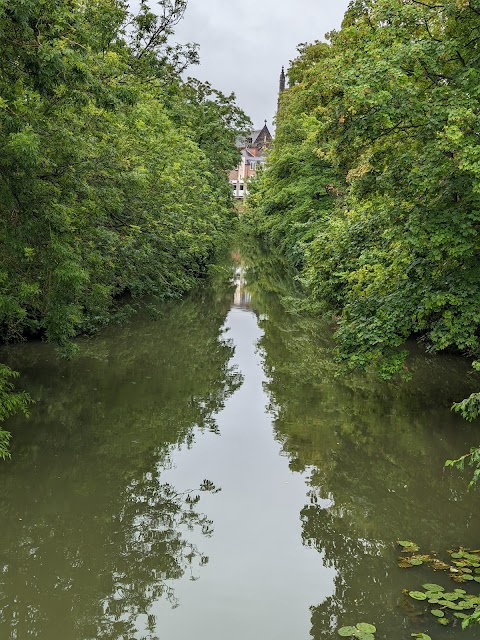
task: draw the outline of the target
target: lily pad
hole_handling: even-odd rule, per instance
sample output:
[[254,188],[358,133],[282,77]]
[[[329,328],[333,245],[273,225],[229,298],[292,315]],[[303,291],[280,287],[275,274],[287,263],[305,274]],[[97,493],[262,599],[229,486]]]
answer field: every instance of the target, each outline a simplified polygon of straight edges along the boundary
[[463,608],[460,606],[453,602],[447,602],[445,606],[450,609],[455,610],[460,610]]
[[360,631],[358,630],[355,635],[355,638],[357,638],[357,640],[375,640],[375,636],[371,633],[363,632],[365,631]]
[[351,626],[346,626],[341,628],[337,631],[338,635],[342,636],[343,637],[348,637],[352,636],[356,633],[357,629],[355,627]]
[[410,591],[409,594],[409,596],[416,600],[423,601],[421,600],[426,600],[427,598],[426,594],[424,592],[416,591]]
[[413,557],[411,558],[410,559],[410,564],[414,566],[418,566],[423,565],[423,561],[417,558]]
[[460,594],[459,594],[455,592],[450,592],[452,593],[442,593],[442,598],[445,600],[452,601],[456,600],[460,598]]
[[445,591],[444,587],[441,586],[437,584],[431,583],[427,583],[422,585],[422,586],[426,591],[435,592],[441,592]]
[[480,556],[474,553],[467,553],[465,552],[461,555],[463,555],[463,558],[467,560],[471,563],[476,563],[480,561]]
[[411,541],[397,541],[397,544],[402,547],[403,547],[405,551],[410,551],[414,552],[419,550],[419,546],[415,543]]
[[432,611],[431,609],[431,614],[435,616],[435,617],[442,618],[445,616],[444,612],[438,609],[433,609]]
[[420,640],[432,640],[430,636],[424,633],[412,633],[411,636],[419,639]]
[[367,623],[356,623],[356,628],[360,631],[367,633],[373,634],[376,632],[376,628],[374,625]]

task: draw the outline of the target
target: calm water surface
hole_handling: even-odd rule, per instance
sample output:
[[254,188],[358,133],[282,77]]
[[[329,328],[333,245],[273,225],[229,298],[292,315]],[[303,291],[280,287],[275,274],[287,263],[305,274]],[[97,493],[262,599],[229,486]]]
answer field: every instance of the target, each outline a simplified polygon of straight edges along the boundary
[[479,495],[465,492],[467,480],[443,469],[444,459],[462,454],[479,439],[477,432],[448,410],[451,403],[480,388],[480,378],[469,373],[468,364],[457,358],[427,356],[413,346],[410,360],[413,382],[388,384],[367,375],[338,379],[332,354],[331,331],[323,322],[289,313],[290,282],[272,259],[258,256],[248,259],[249,269],[237,259],[235,286],[225,278],[185,300],[161,305],[159,320],[142,313],[126,327],[113,327],[93,339],[81,340],[81,356],[66,363],[47,344],[31,343],[10,348],[2,357],[23,372],[22,382],[36,400],[30,420],[14,422],[13,462],[1,466],[0,638],[8,640],[191,640],[299,640],[335,638],[337,627],[363,621],[377,624],[379,640],[401,640],[420,630],[439,638],[458,636],[470,640],[480,634],[440,628],[421,607],[407,604],[401,591],[432,580],[448,586],[447,576],[419,568],[400,570],[396,539],[416,540],[426,552],[460,545],[480,548]]

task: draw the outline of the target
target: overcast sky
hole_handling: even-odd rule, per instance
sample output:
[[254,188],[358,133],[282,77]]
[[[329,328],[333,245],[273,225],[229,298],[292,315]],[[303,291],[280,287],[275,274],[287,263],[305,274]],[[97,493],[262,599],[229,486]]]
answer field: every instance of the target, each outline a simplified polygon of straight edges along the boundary
[[177,26],[175,40],[179,42],[196,42],[200,44],[201,65],[190,69],[189,75],[211,82],[214,87],[226,93],[235,92],[239,106],[252,118],[256,128],[262,126],[265,118],[271,126],[276,107],[279,78],[282,65],[288,66],[289,61],[295,57],[297,45],[302,42],[312,42],[317,39],[323,39],[326,32],[339,28],[349,0],[240,0],[234,3],[227,0],[190,0],[184,20]]

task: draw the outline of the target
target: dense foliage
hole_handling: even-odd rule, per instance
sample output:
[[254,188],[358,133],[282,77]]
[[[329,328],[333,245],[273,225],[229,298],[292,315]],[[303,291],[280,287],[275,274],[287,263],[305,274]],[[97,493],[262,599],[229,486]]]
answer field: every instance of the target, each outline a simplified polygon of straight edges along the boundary
[[[329,44],[302,45],[289,71],[291,86],[282,96],[277,122],[277,133],[270,165],[251,200],[250,215],[259,233],[281,245],[300,270],[310,294],[310,306],[336,317],[339,355],[348,368],[375,366],[384,377],[408,373],[407,352],[403,345],[409,336],[419,336],[430,351],[456,350],[473,357],[480,352],[480,267],[477,256],[480,243],[480,4],[475,0],[353,0],[348,8],[340,31],[329,34]],[[478,415],[478,395],[457,407],[467,418]]]
[[[447,411],[454,398],[465,396],[478,387],[478,376],[469,376],[469,362],[450,355],[432,360],[422,349],[414,347],[408,360],[413,380],[380,381],[375,371],[338,377],[338,366],[333,357],[332,324],[311,314],[296,313],[290,304],[303,294],[291,283],[285,259],[272,250],[261,252],[252,242],[240,251],[247,264],[254,265],[245,276],[263,335],[258,342],[266,377],[264,388],[268,396],[275,436],[292,470],[308,478],[309,492],[299,513],[303,545],[321,554],[323,566],[332,567],[334,588],[327,595],[311,601],[311,639],[333,640],[339,627],[361,620],[374,622],[383,638],[408,637],[411,632],[426,631],[435,640],[437,623],[434,617],[423,622],[401,596],[402,589],[416,590],[421,583],[440,580],[447,586],[450,578],[440,571],[433,580],[430,565],[400,571],[394,542],[407,534],[426,550],[458,547],[459,539],[467,546],[478,548],[478,493],[466,493],[464,479],[442,469],[446,456],[460,456],[467,442],[475,442],[475,435],[457,414]],[[478,582],[459,585],[478,595]]]
[[[198,58],[195,45],[180,46],[170,43],[174,27],[185,11],[187,0],[161,0],[153,13],[145,0],[141,1],[137,15],[132,15],[125,0],[27,0],[8,2],[0,1],[0,211],[0,343],[38,334],[59,345],[66,355],[75,350],[71,338],[107,323],[116,309],[120,295],[170,297],[188,290],[202,276],[232,221],[231,200],[226,171],[237,163],[236,134],[246,126],[246,118],[233,99],[196,80],[182,81],[181,74]],[[17,407],[2,404],[10,370],[0,369],[1,418]],[[5,454],[5,440],[0,442],[0,455]],[[17,404],[25,399],[16,395]]]

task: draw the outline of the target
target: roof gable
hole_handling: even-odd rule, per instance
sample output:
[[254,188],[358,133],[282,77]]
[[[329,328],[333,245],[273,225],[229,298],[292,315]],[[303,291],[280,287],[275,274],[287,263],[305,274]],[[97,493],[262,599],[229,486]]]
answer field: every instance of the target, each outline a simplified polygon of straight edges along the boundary
[[255,144],[260,141],[263,141],[265,138],[268,142],[269,141],[273,138],[272,137],[266,123],[265,124],[261,129],[256,130],[252,132],[252,143]]
[[241,136],[237,137],[236,141],[236,145],[238,149],[247,148],[251,148],[263,144],[265,141],[269,144],[272,140],[272,136],[265,122],[265,125],[260,129],[252,130],[245,136]]

